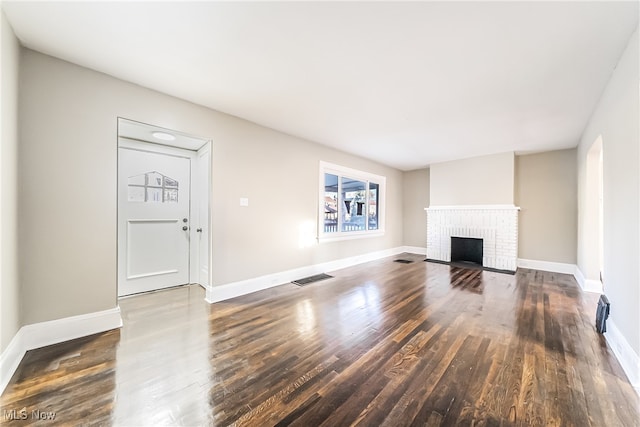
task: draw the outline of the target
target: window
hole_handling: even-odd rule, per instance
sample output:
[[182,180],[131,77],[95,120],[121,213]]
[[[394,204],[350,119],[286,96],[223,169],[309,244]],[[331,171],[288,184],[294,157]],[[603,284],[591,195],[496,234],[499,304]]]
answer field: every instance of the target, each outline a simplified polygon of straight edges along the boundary
[[321,161],[320,170],[320,180],[321,184],[320,199],[320,221],[319,238],[323,240],[359,237],[369,235],[379,235],[384,233],[384,196],[386,177],[371,174],[327,163]]
[[151,202],[174,203],[178,203],[178,196],[179,182],[156,171],[153,171],[134,176],[128,178],[128,202]]

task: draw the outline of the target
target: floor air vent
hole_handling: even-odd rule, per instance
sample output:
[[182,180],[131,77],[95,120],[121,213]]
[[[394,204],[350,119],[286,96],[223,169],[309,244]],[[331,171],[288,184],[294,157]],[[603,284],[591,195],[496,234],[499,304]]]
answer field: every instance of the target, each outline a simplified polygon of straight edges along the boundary
[[301,286],[307,285],[316,282],[331,278],[333,277],[333,276],[323,273],[304,278],[292,281],[292,283]]
[[402,259],[397,259],[393,261],[395,262],[405,264],[413,263],[413,261],[412,260]]

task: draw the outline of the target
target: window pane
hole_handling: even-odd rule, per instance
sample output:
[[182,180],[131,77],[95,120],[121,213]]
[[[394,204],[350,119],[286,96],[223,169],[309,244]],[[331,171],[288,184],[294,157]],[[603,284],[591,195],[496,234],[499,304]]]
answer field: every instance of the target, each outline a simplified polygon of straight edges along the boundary
[[129,185],[128,188],[128,201],[131,202],[144,202],[145,200],[145,187],[143,186],[135,186]]
[[324,207],[324,233],[338,232],[338,228],[337,224],[338,220],[338,176],[330,174],[325,174],[325,184]]
[[146,201],[149,202],[162,202],[162,188],[157,188],[147,187],[146,191],[147,198],[146,196]]
[[145,173],[134,176],[128,178],[128,201],[133,202],[168,202],[177,203],[178,199],[178,192],[179,182],[160,173],[155,171]]
[[178,188],[179,185],[177,181],[169,177],[164,176],[164,184],[165,188]]
[[169,203],[178,203],[178,189],[164,189],[164,202]]
[[366,213],[366,183],[364,182],[345,177],[341,177],[341,207],[342,231],[361,231],[366,229],[365,223]]
[[379,184],[371,182],[369,184],[369,198],[368,221],[368,230],[377,230],[379,226],[378,227],[379,197]]

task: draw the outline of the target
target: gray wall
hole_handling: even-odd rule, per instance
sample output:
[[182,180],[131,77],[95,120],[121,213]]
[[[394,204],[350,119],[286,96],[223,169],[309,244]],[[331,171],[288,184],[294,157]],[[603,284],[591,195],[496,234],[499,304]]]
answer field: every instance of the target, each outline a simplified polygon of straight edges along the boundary
[[[395,247],[402,246],[402,172],[153,91],[35,52],[25,49],[22,54],[20,104],[20,176],[21,182],[20,273],[25,306],[24,323],[28,324],[112,308],[116,306],[116,118],[122,117],[213,139],[212,189],[213,285],[219,285],[294,268]],[[387,176],[386,234],[381,237],[326,243],[305,248],[299,248],[300,224],[318,219],[319,160]],[[239,207],[239,197],[249,197],[249,208]]]
[[521,208],[519,215],[519,244],[518,257],[525,259],[575,264],[577,248],[577,180],[576,149],[515,156],[515,204]]
[[1,110],[0,183],[0,352],[4,351],[20,327],[20,295],[18,281],[18,265],[17,208],[18,204],[17,181],[18,119],[19,45],[7,20],[3,11],[0,11],[1,51],[1,62],[2,66],[0,88]]
[[640,229],[639,225],[640,213],[640,140],[639,121],[640,113],[638,91],[640,81],[638,67],[639,55],[638,30],[636,30],[617,66],[582,136],[577,152],[579,213],[578,220],[578,266],[587,279],[598,280],[597,256],[593,253],[596,248],[589,244],[598,227],[588,226],[587,209],[588,194],[595,190],[586,185],[587,151],[601,134],[603,143],[604,181],[604,290],[611,303],[611,318],[625,337],[636,354],[640,356]]
[[404,245],[417,247],[426,248],[427,232],[426,213],[423,209],[429,207],[430,193],[430,171],[428,168],[405,172],[403,175],[404,184],[403,199],[403,225]]
[[505,153],[433,164],[430,168],[430,206],[465,205],[480,205],[503,204],[513,205],[514,201],[514,156],[512,152]]

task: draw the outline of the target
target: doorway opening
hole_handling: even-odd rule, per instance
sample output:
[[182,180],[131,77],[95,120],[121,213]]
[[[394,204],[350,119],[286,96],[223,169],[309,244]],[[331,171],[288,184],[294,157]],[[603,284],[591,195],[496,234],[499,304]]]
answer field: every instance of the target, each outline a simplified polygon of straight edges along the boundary
[[210,282],[210,270],[211,238],[210,234],[211,150],[211,140],[126,119],[118,118],[118,257],[118,270],[117,285],[119,297],[188,284],[199,284],[206,288]]
[[588,241],[590,242],[588,260],[590,265],[592,265],[590,276],[595,280],[599,279],[602,284],[604,280],[604,188],[603,142],[602,135],[599,135],[589,149],[587,156],[587,166],[586,170],[587,178],[587,199],[586,225],[589,234]]

